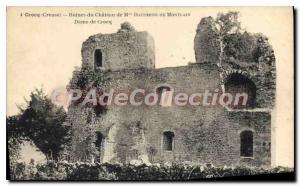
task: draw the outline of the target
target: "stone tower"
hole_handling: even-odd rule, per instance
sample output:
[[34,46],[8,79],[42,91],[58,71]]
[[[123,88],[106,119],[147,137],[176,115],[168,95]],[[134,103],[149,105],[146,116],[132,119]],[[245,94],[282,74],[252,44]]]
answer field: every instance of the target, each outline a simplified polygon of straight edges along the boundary
[[125,22],[121,26],[117,33],[109,34],[98,34],[91,36],[83,43],[81,52],[82,54],[83,66],[87,66],[92,69],[97,70],[113,70],[127,69],[150,68],[155,68],[154,41],[152,37],[145,31],[137,32],[129,23]]

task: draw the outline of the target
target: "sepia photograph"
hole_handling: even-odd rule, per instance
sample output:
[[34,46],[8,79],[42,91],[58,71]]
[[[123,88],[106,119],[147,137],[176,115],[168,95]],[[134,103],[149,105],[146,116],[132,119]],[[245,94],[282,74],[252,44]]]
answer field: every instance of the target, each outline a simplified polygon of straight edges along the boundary
[[242,7],[124,7],[6,6],[6,123],[7,179],[13,181],[184,181],[283,181],[295,181],[294,82],[294,6]]

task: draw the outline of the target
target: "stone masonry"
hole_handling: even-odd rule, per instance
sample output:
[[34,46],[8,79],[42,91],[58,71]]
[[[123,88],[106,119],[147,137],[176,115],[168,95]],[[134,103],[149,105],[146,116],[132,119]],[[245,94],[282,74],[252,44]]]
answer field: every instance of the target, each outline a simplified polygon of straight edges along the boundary
[[[215,166],[231,166],[244,165],[262,167],[269,167],[271,163],[271,111],[275,102],[275,57],[266,37],[258,34],[238,35],[230,35],[228,45],[232,46],[226,55],[226,59],[221,67],[217,65],[219,50],[216,35],[210,27],[211,17],[201,19],[198,26],[194,42],[196,62],[185,66],[155,69],[154,39],[145,31],[141,32],[137,31],[128,23],[123,23],[120,30],[116,33],[110,34],[97,34],[88,38],[82,45],[82,68],[73,72],[73,77],[68,88],[76,88],[87,89],[92,86],[102,90],[108,90],[112,88],[120,92],[125,91],[129,92],[138,88],[144,89],[148,92],[157,92],[160,87],[167,87],[174,92],[182,92],[191,93],[204,90],[228,90],[232,86],[242,86],[252,93],[254,101],[247,109],[235,109],[218,106],[196,106],[188,105],[183,107],[174,105],[168,106],[156,105],[151,107],[144,105],[136,107],[131,105],[121,106],[110,105],[106,106],[88,107],[73,103],[68,110],[68,124],[72,126],[71,144],[68,150],[68,159],[72,161],[91,161],[103,163],[142,163],[149,164],[166,163],[211,164]],[[236,37],[246,38],[251,45],[250,52],[242,56],[229,51],[236,48],[235,43],[230,43]]]

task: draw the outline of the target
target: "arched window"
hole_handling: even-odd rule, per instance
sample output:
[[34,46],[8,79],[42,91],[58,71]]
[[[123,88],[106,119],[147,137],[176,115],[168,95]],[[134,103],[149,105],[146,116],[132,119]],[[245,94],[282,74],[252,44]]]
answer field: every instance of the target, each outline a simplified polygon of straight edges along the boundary
[[253,155],[253,132],[248,130],[241,132],[240,135],[240,155],[244,157],[252,157]]
[[103,67],[102,58],[102,53],[100,49],[96,49],[94,53],[94,65],[96,68],[99,67]]
[[156,91],[159,97],[160,103],[160,105],[164,107],[169,106],[171,106],[172,102],[172,93],[173,95],[172,89],[168,86],[161,86],[157,88]]
[[[233,108],[253,108],[255,105],[256,91],[256,87],[254,83],[248,78],[240,74],[236,73],[229,75],[227,79],[225,81],[225,92],[229,93],[233,96],[234,100],[232,103],[233,103],[231,106]],[[239,96],[237,96],[242,94],[245,93],[249,96],[247,96],[246,105],[243,105],[244,99],[246,99],[245,97]],[[236,105],[234,105],[234,102],[236,101]]]
[[163,149],[166,151],[171,151],[173,150],[174,142],[174,133],[169,131],[167,131],[163,133]]

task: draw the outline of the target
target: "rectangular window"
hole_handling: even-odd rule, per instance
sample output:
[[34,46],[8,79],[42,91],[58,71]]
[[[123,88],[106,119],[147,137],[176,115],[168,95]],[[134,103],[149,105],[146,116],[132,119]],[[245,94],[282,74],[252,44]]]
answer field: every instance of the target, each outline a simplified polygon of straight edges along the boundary
[[169,131],[165,132],[163,134],[163,149],[166,151],[171,151],[173,150],[174,140],[174,133]]

